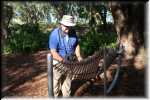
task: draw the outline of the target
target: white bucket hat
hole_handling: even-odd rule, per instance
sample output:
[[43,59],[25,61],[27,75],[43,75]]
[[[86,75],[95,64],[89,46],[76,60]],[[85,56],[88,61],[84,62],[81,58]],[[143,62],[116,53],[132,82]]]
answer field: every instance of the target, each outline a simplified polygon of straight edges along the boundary
[[66,26],[75,26],[76,24],[74,21],[74,17],[69,15],[65,15],[61,18],[63,19],[59,22],[62,24]]

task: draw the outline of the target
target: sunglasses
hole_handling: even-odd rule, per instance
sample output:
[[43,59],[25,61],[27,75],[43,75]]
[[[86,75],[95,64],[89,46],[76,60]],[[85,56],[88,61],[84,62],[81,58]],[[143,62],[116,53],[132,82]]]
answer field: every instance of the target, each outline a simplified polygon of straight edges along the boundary
[[70,29],[73,27],[63,25],[67,28]]

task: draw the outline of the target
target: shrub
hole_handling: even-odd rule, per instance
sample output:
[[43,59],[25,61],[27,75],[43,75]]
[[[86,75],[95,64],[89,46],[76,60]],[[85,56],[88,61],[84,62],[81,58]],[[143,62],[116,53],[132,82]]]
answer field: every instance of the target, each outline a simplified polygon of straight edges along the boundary
[[20,25],[16,24],[12,27],[10,27],[11,33],[9,35],[3,48],[3,52],[6,53],[27,53],[36,51],[41,48],[47,48],[48,38],[49,32],[45,33],[44,33],[39,29],[39,25],[37,24],[28,24]]
[[80,46],[82,55],[87,56],[92,55],[95,51],[99,50],[100,47],[114,47],[116,46],[117,34],[113,32],[111,33],[103,32],[99,32],[101,33],[97,32],[94,28],[91,28],[89,32],[87,32],[84,36],[80,37]]

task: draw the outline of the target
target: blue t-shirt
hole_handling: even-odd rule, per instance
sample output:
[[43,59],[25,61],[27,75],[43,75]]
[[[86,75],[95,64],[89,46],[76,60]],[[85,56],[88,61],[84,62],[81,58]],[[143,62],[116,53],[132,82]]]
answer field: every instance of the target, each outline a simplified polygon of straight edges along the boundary
[[65,35],[60,28],[55,28],[51,33],[49,37],[49,49],[54,49],[58,52],[61,57],[65,58],[65,55],[68,54],[74,54],[75,50],[76,47],[78,43],[78,39],[75,31],[73,29],[71,32],[70,31],[68,35]]

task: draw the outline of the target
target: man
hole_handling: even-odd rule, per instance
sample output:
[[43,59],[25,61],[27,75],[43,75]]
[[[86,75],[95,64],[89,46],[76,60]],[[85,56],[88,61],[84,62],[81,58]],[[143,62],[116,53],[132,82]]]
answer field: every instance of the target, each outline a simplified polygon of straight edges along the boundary
[[[78,39],[75,32],[72,28],[72,27],[76,25],[74,21],[74,20],[73,16],[68,15],[64,15],[61,21],[60,20],[60,25],[59,27],[54,29],[51,33],[49,39],[49,46],[51,54],[53,57],[53,65],[59,62],[64,62],[68,60],[72,57],[73,54],[75,54],[79,62],[80,60],[81,62],[82,58],[80,54],[80,47],[78,43]],[[71,85],[71,81],[70,77],[66,76],[63,82],[61,82],[62,78],[63,75],[64,77],[64,73],[60,73],[56,70],[53,67],[53,87],[54,95],[55,97],[59,96],[60,89],[62,91],[62,95],[65,97],[66,97],[70,96],[71,90],[70,92]]]

